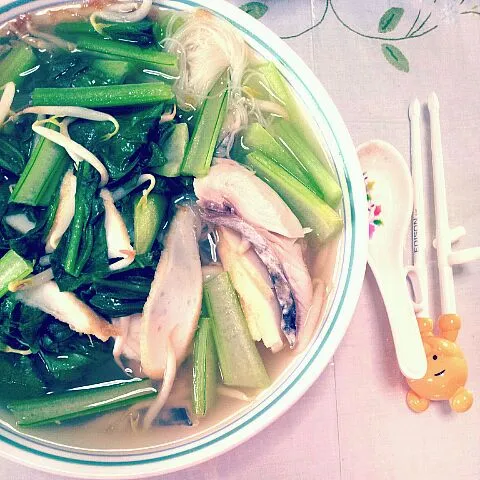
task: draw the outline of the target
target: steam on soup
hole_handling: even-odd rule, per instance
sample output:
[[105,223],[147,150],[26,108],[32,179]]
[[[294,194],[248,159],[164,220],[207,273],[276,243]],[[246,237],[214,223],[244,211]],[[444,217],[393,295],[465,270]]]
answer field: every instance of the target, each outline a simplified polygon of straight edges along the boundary
[[[137,431],[126,443],[141,445],[174,441],[199,432],[231,415],[272,383],[309,341],[317,325],[335,257],[335,240],[343,225],[338,210],[342,193],[291,89],[274,64],[261,58],[230,25],[205,11],[178,13],[155,9],[146,0],[129,13],[122,4],[72,6],[19,18],[5,25],[1,39],[0,82],[2,89],[0,105],[0,395],[4,419],[16,428],[71,445],[105,448],[104,437],[114,431]],[[110,448],[125,447],[126,438],[111,435]],[[96,432],[84,442],[79,432]]]

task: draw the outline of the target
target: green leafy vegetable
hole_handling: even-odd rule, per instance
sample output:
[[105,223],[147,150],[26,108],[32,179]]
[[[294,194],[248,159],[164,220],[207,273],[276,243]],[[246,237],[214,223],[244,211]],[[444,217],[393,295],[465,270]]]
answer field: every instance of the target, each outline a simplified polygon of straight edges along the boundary
[[96,294],[90,298],[89,303],[93,308],[104,316],[115,317],[120,317],[132,315],[143,311],[144,304],[146,299],[143,299],[139,301],[134,300],[114,298],[109,295],[101,294]]
[[16,296],[12,294],[5,296],[0,306],[0,339],[6,345],[15,349],[24,351],[28,350],[33,353],[37,353],[39,349],[39,332],[48,316],[43,312],[23,304],[16,300]]
[[[101,315],[115,317],[130,315],[136,313],[140,313],[148,296],[154,275],[155,269],[154,265],[141,268],[133,264],[133,268],[119,273],[109,274],[100,279],[100,277],[91,279],[91,283],[86,288],[82,286],[81,298],[89,305]],[[137,255],[139,259],[143,255]]]
[[5,400],[28,399],[42,394],[46,392],[46,387],[44,383],[36,374],[34,370],[33,360],[28,356],[6,353],[0,353],[0,398]]
[[[146,46],[151,45],[154,41],[152,33],[152,23],[149,19],[145,19],[138,22],[114,23],[107,22],[98,23],[97,27],[103,32],[104,36],[109,37],[114,40],[124,40]],[[86,34],[97,35],[98,33],[89,22],[74,22],[70,23],[61,23],[55,26],[54,30],[57,35],[70,35]],[[98,39],[103,38],[99,35]]]
[[99,58],[93,59],[81,54],[71,55],[73,54],[56,51],[39,53],[39,68],[37,74],[29,75],[26,79],[22,90],[15,100],[22,106],[30,100],[30,95],[26,96],[24,92],[29,92],[36,88],[54,88],[85,87],[122,84],[127,76],[134,67],[131,63],[123,60],[114,60]]
[[0,167],[18,176],[21,174],[25,166],[25,161],[23,155],[16,147],[14,142],[12,142],[13,139],[7,136],[0,135]]
[[114,364],[112,356],[112,346],[110,342],[105,343],[93,337],[78,334],[70,329],[68,325],[54,320],[50,320],[42,326],[41,334],[38,338],[39,353],[38,355],[44,370],[43,378],[47,381],[50,387],[57,388],[65,388],[65,386],[87,381],[93,375],[93,380],[98,380],[102,373],[112,372],[111,378],[119,378],[121,373],[116,365],[112,368]]
[[26,205],[10,204],[8,209],[7,214],[23,214],[35,225],[32,229],[25,233],[20,233],[13,229],[6,226],[5,217],[1,223],[1,227],[5,232],[5,236],[8,240],[9,247],[20,255],[32,260],[37,261],[39,257],[44,256],[44,239],[48,234],[51,223],[56,211],[58,203],[58,191],[57,189],[51,202],[47,208],[32,207]]
[[110,176],[111,181],[118,181],[128,174],[137,166],[146,167],[152,164],[152,151],[150,145],[150,140],[154,141],[158,132],[158,121],[164,110],[163,104],[148,108],[140,110],[136,109],[130,112],[115,116],[120,124],[119,132],[108,141],[102,142],[101,138],[111,131],[111,122],[103,122],[77,121],[69,129],[70,134],[73,139],[95,153],[106,167]]

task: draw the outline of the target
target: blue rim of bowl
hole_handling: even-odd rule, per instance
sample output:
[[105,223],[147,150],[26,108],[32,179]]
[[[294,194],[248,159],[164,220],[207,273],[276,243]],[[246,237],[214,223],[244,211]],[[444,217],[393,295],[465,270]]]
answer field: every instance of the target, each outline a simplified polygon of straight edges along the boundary
[[[4,442],[12,446],[35,455],[66,463],[93,466],[129,466],[160,462],[194,453],[221,441],[242,429],[259,417],[263,415],[292,389],[310,368],[323,348],[334,328],[339,316],[342,312],[344,301],[348,288],[344,288],[341,292],[341,297],[338,302],[338,307],[322,340],[306,364],[301,363],[288,375],[295,378],[277,395],[276,393],[281,384],[259,403],[255,408],[260,410],[242,423],[242,418],[249,415],[249,411],[235,419],[236,427],[222,434],[217,430],[194,442],[200,444],[172,454],[165,454],[169,449],[158,452],[158,456],[139,460],[113,461],[109,459],[102,461],[96,461],[70,458],[33,449],[8,438],[0,437],[0,442]],[[344,283],[346,287],[351,279],[352,269],[356,258],[355,241],[357,237],[356,226],[356,212],[353,202],[351,181],[342,147],[328,118],[321,106],[317,101],[314,94],[302,79],[276,51],[267,45],[264,41],[231,18],[214,10],[214,14],[224,19],[233,25],[246,36],[268,51],[272,58],[292,75],[302,86],[329,128],[338,149],[335,156],[342,159],[342,173],[348,191],[350,202],[348,206],[343,198],[343,212],[349,207],[351,225],[351,231],[350,253],[348,266],[345,265],[345,258],[346,244],[343,245],[343,253],[340,277],[347,267]],[[29,0],[16,0],[0,8],[0,15],[19,7],[33,2]],[[70,2],[56,0],[31,11],[40,11],[65,4]],[[178,0],[179,3],[193,8],[197,7],[208,8],[191,0]],[[13,429],[7,429],[0,424],[0,433],[2,430],[23,437]],[[129,457],[145,455],[146,451],[137,454],[128,452]],[[45,446],[44,442],[36,442],[30,436],[27,441]],[[335,161],[333,165],[337,175],[340,179],[338,165]],[[160,2],[154,1],[156,5],[165,6]],[[336,297],[332,300],[331,306],[337,301]],[[322,327],[317,334],[316,339],[322,332]],[[207,440],[210,436],[214,436],[212,440]],[[302,366],[301,372],[296,371]],[[270,400],[273,395],[277,397]]]

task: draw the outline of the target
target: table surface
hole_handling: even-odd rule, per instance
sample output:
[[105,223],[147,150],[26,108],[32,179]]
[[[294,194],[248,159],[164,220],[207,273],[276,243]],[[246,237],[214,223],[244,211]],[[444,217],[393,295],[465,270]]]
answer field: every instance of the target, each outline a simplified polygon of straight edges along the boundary
[[[477,58],[480,47],[480,15],[475,0],[367,0],[356,2],[349,0],[272,0],[263,2],[270,8],[261,20],[281,36],[296,34],[324,18],[319,26],[288,42],[316,73],[338,107],[356,144],[378,138],[392,143],[405,157],[409,158],[408,104],[414,96],[424,103],[429,92],[435,89],[440,100],[449,213],[451,226],[463,225],[468,232],[457,247],[472,247],[480,244],[480,65]],[[330,480],[348,479],[475,480],[480,478],[480,401],[468,413],[460,415],[451,412],[446,402],[435,403],[421,416],[410,412],[405,404],[406,384],[396,365],[392,340],[384,307],[372,274],[367,271],[361,296],[349,330],[328,367],[302,399],[282,417],[253,439],[226,454],[192,469],[162,477],[168,480],[234,479],[238,480],[260,478],[267,480],[324,478]],[[454,269],[459,314],[465,319],[459,342],[468,359],[470,371],[468,385],[473,392],[480,392],[479,305],[480,261]],[[53,477],[1,460],[0,478],[45,480]],[[435,255],[432,247],[428,252],[431,299],[436,316],[440,313]],[[404,10],[398,25],[388,33],[379,33],[379,19],[391,6]],[[429,169],[426,190],[429,239],[434,227],[431,173]],[[428,139],[424,137],[425,151],[429,155]]]

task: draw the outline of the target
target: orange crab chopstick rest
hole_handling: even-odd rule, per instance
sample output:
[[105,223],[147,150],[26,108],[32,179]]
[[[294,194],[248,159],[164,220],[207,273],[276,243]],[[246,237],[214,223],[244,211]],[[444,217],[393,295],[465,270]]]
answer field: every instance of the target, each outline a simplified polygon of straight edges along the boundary
[[448,400],[453,411],[458,412],[465,412],[473,405],[473,394],[465,388],[468,374],[467,362],[462,351],[456,342],[461,325],[460,317],[456,313],[456,304],[452,265],[464,263],[480,258],[480,247],[451,252],[451,244],[464,234],[463,229],[450,229],[448,218],[439,115],[439,103],[436,94],[432,92],[428,99],[428,107],[430,115],[431,144],[436,226],[436,242],[439,283],[442,315],[438,319],[439,335],[434,335],[434,326],[429,314],[428,289],[426,262],[425,219],[423,191],[423,177],[421,157],[420,124],[420,104],[416,98],[410,106],[412,170],[414,190],[413,241],[413,266],[407,269],[415,292],[417,284],[420,294],[419,303],[415,303],[418,324],[427,360],[427,371],[422,379],[406,379],[411,390],[407,394],[407,405],[417,413],[425,411],[432,400]]
[[414,411],[418,413],[425,411],[428,407],[431,400],[448,400],[452,409],[456,412],[466,412],[473,403],[473,394],[465,388],[468,372],[467,362],[459,346],[455,343],[461,324],[460,316],[453,314],[445,314],[439,318],[439,336],[435,336],[433,332],[433,321],[428,318],[419,318],[418,322],[427,358],[427,374],[421,379],[416,380],[406,379],[411,390],[407,394],[407,404]]

